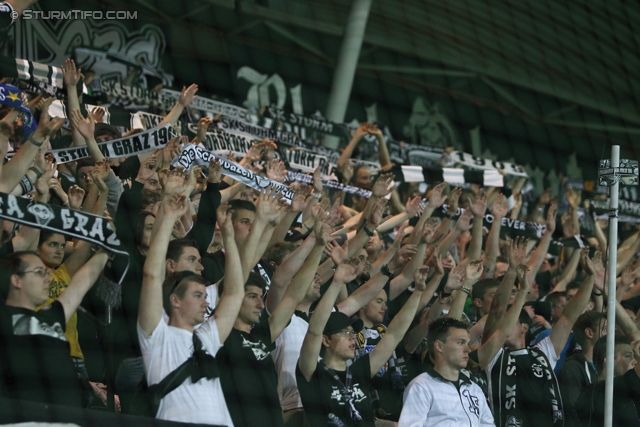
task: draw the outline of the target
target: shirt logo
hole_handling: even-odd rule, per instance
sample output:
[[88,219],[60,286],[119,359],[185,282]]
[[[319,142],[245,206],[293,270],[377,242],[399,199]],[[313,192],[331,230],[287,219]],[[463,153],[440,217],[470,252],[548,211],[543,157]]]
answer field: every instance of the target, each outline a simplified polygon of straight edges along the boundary
[[257,361],[261,361],[267,358],[270,353],[262,342],[253,342],[248,340],[243,336],[243,348],[250,348],[252,351]]
[[533,374],[538,378],[542,378],[544,374],[543,373],[543,367],[537,364],[533,364],[532,366]]
[[507,427],[522,427],[522,421],[518,419],[513,416],[508,416],[506,422],[507,420]]
[[469,405],[469,412],[473,413],[475,415],[479,418],[480,413],[479,404],[479,399],[475,396],[471,394],[469,390],[464,390],[462,393],[463,396],[465,396]]
[[27,316],[23,314],[17,314],[12,316],[13,330],[14,335],[20,336],[33,335],[43,335],[58,339],[62,341],[67,341],[62,326],[57,322],[52,325],[39,321],[35,316]]
[[366,398],[366,396],[359,387],[359,383],[355,383],[350,389],[341,389],[336,386],[332,386],[331,399],[336,400],[340,405],[344,405],[350,402],[356,403],[360,402]]

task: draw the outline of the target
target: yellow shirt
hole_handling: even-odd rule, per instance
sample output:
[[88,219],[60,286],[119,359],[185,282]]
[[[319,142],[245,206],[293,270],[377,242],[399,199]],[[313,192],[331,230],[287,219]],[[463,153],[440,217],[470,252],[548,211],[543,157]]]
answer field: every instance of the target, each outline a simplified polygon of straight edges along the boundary
[[[37,307],[36,310],[37,311],[44,307],[52,304],[57,298],[68,286],[70,284],[71,278],[66,264],[63,264],[51,274],[52,280],[50,285],[49,298],[45,303]],[[73,357],[84,359],[84,357],[79,343],[77,327],[77,312],[74,312],[70,318],[66,326],[65,335],[70,345],[70,355]]]

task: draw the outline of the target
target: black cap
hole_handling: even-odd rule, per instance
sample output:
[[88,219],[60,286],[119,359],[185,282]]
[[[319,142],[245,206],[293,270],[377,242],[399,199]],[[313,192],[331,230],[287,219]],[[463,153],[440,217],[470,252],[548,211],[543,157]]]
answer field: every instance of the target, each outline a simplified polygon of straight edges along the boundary
[[105,123],[96,123],[95,126],[94,137],[98,138],[97,137],[104,134],[109,134],[116,139],[122,138],[122,134],[115,126]]
[[339,312],[332,312],[324,328],[323,333],[325,335],[329,335],[334,334],[341,331],[345,329],[351,325],[356,333],[361,331],[363,327],[363,322],[360,318],[350,317],[343,313]]

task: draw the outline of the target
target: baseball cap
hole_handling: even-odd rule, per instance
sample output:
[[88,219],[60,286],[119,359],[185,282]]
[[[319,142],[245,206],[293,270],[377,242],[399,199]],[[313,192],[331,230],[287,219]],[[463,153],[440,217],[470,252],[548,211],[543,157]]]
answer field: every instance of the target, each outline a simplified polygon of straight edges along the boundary
[[351,325],[356,333],[361,331],[363,327],[363,321],[360,319],[354,317],[350,317],[343,313],[339,312],[332,312],[323,331],[323,335],[329,335],[334,334],[340,331],[345,329]]

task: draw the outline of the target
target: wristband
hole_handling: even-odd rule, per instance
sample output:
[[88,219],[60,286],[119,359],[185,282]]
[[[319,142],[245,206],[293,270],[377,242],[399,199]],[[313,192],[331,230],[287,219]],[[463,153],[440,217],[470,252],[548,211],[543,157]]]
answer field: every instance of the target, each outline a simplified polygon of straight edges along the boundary
[[459,289],[463,292],[467,294],[468,295],[470,295],[471,289],[467,287],[463,286],[462,285]]
[[366,234],[370,237],[374,236],[374,231],[370,231],[366,226],[366,223],[361,226],[360,230],[364,230]]
[[448,293],[443,290],[441,290],[440,293],[440,298],[444,299],[445,298],[449,298],[451,295],[451,293]]
[[35,167],[32,167],[27,170],[32,171],[35,173],[36,177],[36,182],[43,174],[39,169]]
[[21,179],[20,184],[23,190],[23,194],[28,194],[32,192],[33,190],[33,185],[26,175]]
[[36,146],[39,147],[43,145],[44,141],[44,139],[38,143],[31,137],[27,140]]
[[598,293],[594,291],[592,293],[593,295],[598,297],[603,295],[602,293]]
[[319,200],[320,198],[321,200],[322,194],[323,193],[319,193],[313,192],[309,195],[312,197]]
[[390,278],[393,278],[393,274],[389,269],[386,263],[380,267],[380,272],[384,275]]

